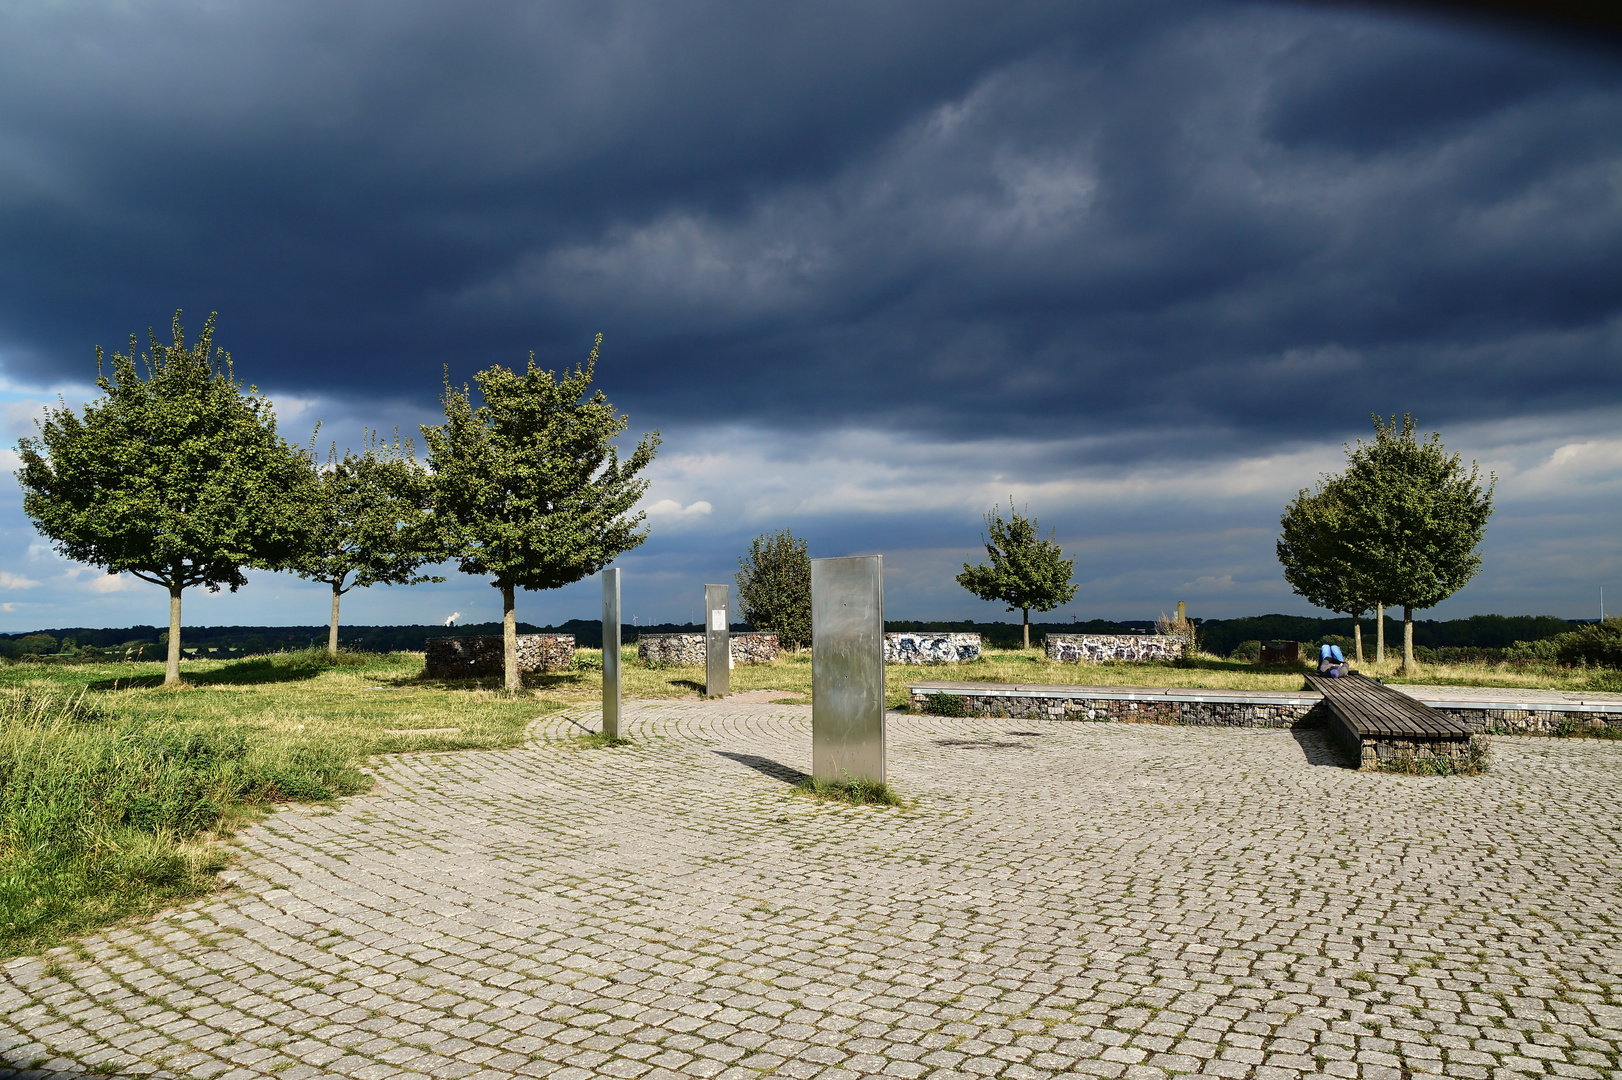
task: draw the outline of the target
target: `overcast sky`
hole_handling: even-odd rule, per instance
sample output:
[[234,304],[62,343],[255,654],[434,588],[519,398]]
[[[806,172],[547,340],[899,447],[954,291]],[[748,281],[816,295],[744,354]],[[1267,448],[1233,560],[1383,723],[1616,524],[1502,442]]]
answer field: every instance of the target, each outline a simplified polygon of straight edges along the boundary
[[[1500,477],[1481,576],[1433,613],[1596,615],[1601,585],[1622,605],[1622,49],[1536,28],[1333,6],[1200,3],[351,3],[281,3],[23,4],[0,7],[0,393],[7,474],[44,403],[89,395],[97,344],[117,349],[182,308],[193,332],[218,310],[217,341],[275,402],[285,435],[358,442],[363,426],[410,433],[435,418],[444,367],[458,383],[488,364],[574,364],[605,334],[598,381],[632,426],[664,437],[647,500],[652,538],[624,559],[626,611],[642,621],[690,618],[706,581],[729,581],[750,536],[787,526],[810,540],[813,556],[883,553],[891,618],[1012,618],[951,580],[978,548],[984,511],[1013,496],[1077,558],[1078,598],[1055,617],[1150,618],[1185,599],[1195,616],[1311,611],[1283,582],[1274,553],[1279,513],[1381,415],[1406,412]],[[166,622],[161,589],[65,562],[32,529],[13,480],[0,487],[0,630]],[[187,624],[316,624],[327,616],[322,586],[260,573],[238,594],[188,593]],[[382,623],[499,618],[497,590],[456,574],[445,585],[351,593],[345,621]],[[597,614],[593,579],[554,593],[519,594],[519,618],[539,623]]]

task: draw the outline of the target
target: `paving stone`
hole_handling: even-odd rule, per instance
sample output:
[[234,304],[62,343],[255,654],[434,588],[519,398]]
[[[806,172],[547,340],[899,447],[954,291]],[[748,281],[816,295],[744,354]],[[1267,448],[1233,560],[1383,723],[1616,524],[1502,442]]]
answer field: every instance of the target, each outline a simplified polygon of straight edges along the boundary
[[1622,746],[1581,740],[1498,738],[1494,769],[1482,778],[1405,778],[1344,770],[1321,733],[1029,720],[890,718],[890,770],[907,808],[853,808],[808,801],[783,780],[809,761],[809,709],[734,701],[628,704],[629,747],[589,750],[570,740],[589,714],[544,717],[513,751],[381,757],[377,789],[329,814],[293,806],[240,834],[243,856],[231,892],[83,942],[88,961],[65,949],[0,965],[0,1079],[43,1057],[46,1070],[83,1075],[90,1065],[216,1080],[344,1076],[367,1080],[616,1077],[1048,1077],[1402,1080],[1403,1076],[1612,1078],[1622,1066],[1622,839]]

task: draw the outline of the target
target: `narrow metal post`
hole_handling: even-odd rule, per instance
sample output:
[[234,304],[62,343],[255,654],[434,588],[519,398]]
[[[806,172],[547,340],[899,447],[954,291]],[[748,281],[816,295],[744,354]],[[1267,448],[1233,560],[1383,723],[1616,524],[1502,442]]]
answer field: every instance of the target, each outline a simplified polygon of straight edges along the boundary
[[612,567],[602,571],[603,598],[602,611],[602,713],[604,734],[612,738],[620,738],[621,688],[621,612],[620,568]]
[[811,560],[813,681],[813,778],[840,784],[860,779],[881,784],[886,778],[883,583],[882,555]]
[[722,584],[705,584],[706,694],[712,696],[724,696],[730,691],[730,641],[729,586]]

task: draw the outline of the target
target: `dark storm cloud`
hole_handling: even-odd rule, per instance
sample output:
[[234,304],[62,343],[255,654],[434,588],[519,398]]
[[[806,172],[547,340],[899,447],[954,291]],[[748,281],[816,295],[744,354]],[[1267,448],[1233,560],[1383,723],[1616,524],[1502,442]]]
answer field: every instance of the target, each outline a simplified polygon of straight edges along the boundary
[[0,16],[0,356],[14,378],[83,378],[92,341],[115,345],[183,304],[193,327],[214,307],[245,376],[292,392],[434,397],[442,363],[459,379],[487,362],[573,362],[605,331],[604,378],[618,405],[655,420],[706,415],[795,428],[860,423],[924,432],[1103,433],[1085,452],[1100,458],[1205,453],[1364,428],[1368,411],[1416,410],[1426,423],[1614,402],[1622,390],[1615,277],[1622,266],[1622,61],[1507,31],[1334,9],[1202,4],[582,5],[32,6]]

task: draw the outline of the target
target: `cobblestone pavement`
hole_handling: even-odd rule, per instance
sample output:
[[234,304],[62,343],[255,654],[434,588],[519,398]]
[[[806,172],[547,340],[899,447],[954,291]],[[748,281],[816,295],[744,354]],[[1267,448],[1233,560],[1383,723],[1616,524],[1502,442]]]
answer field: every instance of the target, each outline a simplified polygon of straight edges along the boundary
[[587,748],[567,717],[535,722],[529,745],[509,751],[399,756],[379,762],[379,788],[335,810],[287,809],[246,833],[236,888],[186,909],[86,941],[88,955],[12,960],[0,973],[0,1053],[12,1069],[239,1078],[820,1076],[1215,1077],[1615,1076],[1622,1072],[1622,745],[1582,740],[1499,738],[1493,772],[1481,778],[1403,778],[1344,770],[1318,733],[895,716],[891,719],[891,780],[913,802],[906,809],[839,808],[791,792],[809,752],[808,707],[692,701],[629,707],[630,748]]

